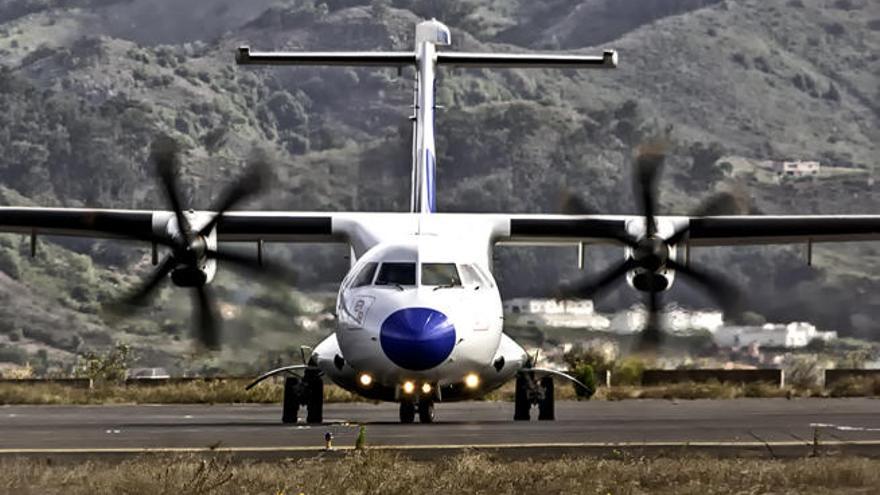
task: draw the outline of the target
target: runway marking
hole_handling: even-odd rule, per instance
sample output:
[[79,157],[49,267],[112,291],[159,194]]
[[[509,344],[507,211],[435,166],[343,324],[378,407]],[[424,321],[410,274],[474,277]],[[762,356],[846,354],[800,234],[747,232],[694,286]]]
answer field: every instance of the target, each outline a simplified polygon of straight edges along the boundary
[[868,432],[880,432],[880,428],[862,427],[821,423],[811,423],[810,426],[816,428],[830,428],[835,429],[839,431],[845,431]]
[[[399,451],[427,450],[468,450],[534,449],[621,448],[743,448],[790,447],[813,447],[812,442],[794,441],[776,441],[768,442],[750,441],[728,442],[694,441],[692,442],[626,442],[604,443],[598,442],[576,443],[487,444],[443,444],[421,445],[378,445],[366,447],[370,450]],[[0,449],[0,455],[31,454],[156,454],[211,453],[316,452],[343,452],[356,450],[353,446],[339,446],[329,450],[319,446],[282,446],[272,447],[226,447],[212,448],[208,447],[126,448],[72,448],[44,449],[38,448]],[[880,447],[880,440],[852,440],[848,441],[822,441],[820,447],[844,447],[849,446]]]

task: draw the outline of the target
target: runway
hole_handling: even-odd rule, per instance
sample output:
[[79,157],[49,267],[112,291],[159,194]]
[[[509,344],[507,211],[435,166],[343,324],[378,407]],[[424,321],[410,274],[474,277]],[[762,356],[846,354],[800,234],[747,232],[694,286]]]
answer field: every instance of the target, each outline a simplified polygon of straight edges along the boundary
[[679,450],[779,456],[814,453],[820,448],[880,457],[880,399],[741,399],[683,401],[649,400],[557,402],[557,421],[513,422],[511,403],[471,402],[437,405],[437,423],[399,425],[397,404],[326,404],[324,425],[281,425],[278,405],[133,405],[107,406],[0,406],[0,455],[122,455],[149,452],[229,452],[258,456],[308,456],[324,452],[324,434],[331,431],[336,452],[354,447],[360,423],[366,425],[367,446],[427,456],[467,448],[514,452],[518,455],[601,453],[624,450],[653,451]]

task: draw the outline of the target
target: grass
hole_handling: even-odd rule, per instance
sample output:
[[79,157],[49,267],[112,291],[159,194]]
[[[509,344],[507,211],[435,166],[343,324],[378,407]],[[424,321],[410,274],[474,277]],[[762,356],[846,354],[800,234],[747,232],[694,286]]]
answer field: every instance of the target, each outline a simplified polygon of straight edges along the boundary
[[[108,384],[96,385],[92,390],[50,383],[40,384],[0,384],[0,405],[26,404],[45,405],[125,404],[130,403],[170,404],[233,403],[281,403],[284,386],[280,383],[265,382],[248,391],[244,389],[249,380],[220,380],[218,381],[192,382],[177,384],[141,385],[124,385]],[[325,389],[325,401],[330,402],[354,402],[366,400],[333,385],[327,385]]]
[[[52,383],[30,384],[0,383],[0,405],[32,404],[37,405],[78,405],[147,403],[158,404],[243,403],[281,403],[283,388],[281,383],[266,382],[249,391],[244,390],[247,380],[227,380],[155,385],[121,385],[109,384],[97,385],[91,390]],[[733,384],[716,382],[671,384],[660,386],[622,386],[600,387],[591,400],[660,399],[677,399],[684,400],[707,399],[823,397],[880,397],[880,378],[854,378],[837,382],[830,389],[781,387],[769,383]],[[329,383],[325,388],[325,403],[368,402],[368,400]],[[484,396],[484,400],[512,402],[514,397],[514,384],[512,382]],[[572,386],[563,384],[555,389],[557,400],[577,400]]]
[[528,460],[501,460],[482,453],[468,453],[427,461],[418,461],[393,454],[366,450],[335,458],[318,458],[272,462],[238,461],[221,457],[170,456],[111,461],[53,464],[31,459],[8,459],[0,461],[0,492],[23,494],[207,494],[318,494],[474,493],[497,494],[530,493],[662,494],[789,493],[805,494],[874,493],[880,484],[880,461],[861,458],[811,458],[792,460],[718,459],[697,457],[675,458],[638,458],[602,459],[583,457],[536,461]]
[[828,394],[832,397],[850,397],[873,396],[880,396],[880,377],[853,377],[834,382],[828,389]]

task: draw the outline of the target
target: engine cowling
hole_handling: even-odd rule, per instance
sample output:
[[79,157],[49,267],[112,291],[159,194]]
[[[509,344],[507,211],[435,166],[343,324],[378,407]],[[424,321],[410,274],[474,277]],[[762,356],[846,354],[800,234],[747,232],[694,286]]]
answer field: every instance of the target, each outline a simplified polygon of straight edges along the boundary
[[644,222],[632,222],[627,225],[627,229],[637,240],[637,247],[625,247],[625,257],[637,267],[627,272],[627,281],[630,286],[637,290],[645,292],[662,292],[668,290],[672,287],[675,276],[675,271],[667,266],[667,260],[678,261],[679,250],[677,246],[669,244],[664,240],[676,230],[676,226],[671,222],[657,222],[657,232],[651,237],[645,236]]
[[[216,251],[217,245],[216,228],[212,229],[207,235],[196,234],[189,236],[193,239],[187,243],[187,237],[181,231],[176,218],[172,215],[165,224],[164,233],[182,246],[173,252],[177,265],[171,274],[172,283],[180,287],[199,287],[204,286],[212,282],[217,270],[217,261],[207,257],[208,250]],[[203,212],[187,211],[183,213],[193,232],[197,232],[211,220],[211,214]]]

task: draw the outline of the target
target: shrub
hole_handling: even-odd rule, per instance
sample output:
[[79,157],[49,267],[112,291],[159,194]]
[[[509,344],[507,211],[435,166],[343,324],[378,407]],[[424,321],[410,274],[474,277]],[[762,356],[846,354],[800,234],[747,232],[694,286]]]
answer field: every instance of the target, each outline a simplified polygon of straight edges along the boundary
[[0,348],[0,362],[7,362],[21,365],[26,363],[28,356],[26,351],[18,347],[3,345]]
[[597,382],[594,370],[592,366],[588,364],[582,364],[572,370],[572,375],[592,390],[589,392],[578,386],[575,387],[575,394],[580,399],[584,398],[587,399],[591,397],[595,392],[597,387]]
[[828,388],[828,394],[832,397],[853,397],[880,396],[880,377],[851,377],[846,379],[834,382],[832,386]]
[[8,249],[0,248],[0,271],[4,272],[12,278],[18,280],[21,275],[21,263],[19,255],[15,251]]
[[822,26],[826,33],[832,36],[839,37],[845,34],[846,30],[844,26],[839,23],[835,22],[833,23],[825,24]]
[[104,354],[100,354],[93,352],[88,352],[80,356],[80,360],[74,373],[76,377],[87,378],[98,381],[119,382],[125,380],[128,368],[132,358],[131,348],[127,345],[123,344],[117,344],[114,348]]
[[815,356],[792,356],[785,369],[787,383],[793,387],[806,389],[818,386],[823,373],[823,368]]
[[629,357],[617,363],[612,373],[611,379],[614,385],[636,385],[640,384],[645,367],[644,361],[638,358],[633,357]]

